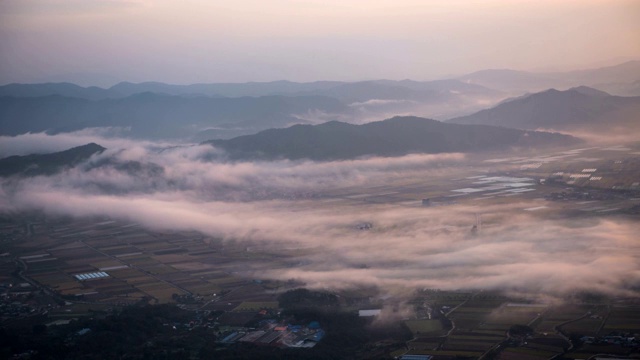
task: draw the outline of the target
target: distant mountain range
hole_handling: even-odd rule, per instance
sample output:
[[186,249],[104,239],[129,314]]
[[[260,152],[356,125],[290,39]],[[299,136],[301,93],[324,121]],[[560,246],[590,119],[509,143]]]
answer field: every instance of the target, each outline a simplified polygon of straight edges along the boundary
[[302,83],[286,81],[235,83],[223,83],[180,85],[167,84],[158,82],[133,83],[123,82],[106,89],[97,87],[83,87],[69,83],[19,84],[11,84],[0,86],[0,96],[29,97],[38,97],[54,95],[92,100],[113,99],[122,98],[142,93],[150,93],[185,96],[230,97],[293,96],[319,95],[336,98],[347,103],[364,101],[374,99],[396,99],[423,98],[422,92],[429,92],[427,96],[437,93],[466,92],[478,95],[496,95],[498,91],[489,89],[480,85],[468,84],[458,80],[453,79],[449,80],[427,81],[423,82],[408,80],[397,81],[389,80],[379,80],[355,82],[323,81]]
[[297,125],[284,129],[273,129],[264,131],[254,135],[241,136],[230,140],[214,140],[206,142],[216,147],[226,150],[231,158],[240,159],[297,159],[328,160],[351,159],[364,156],[398,156],[415,153],[471,152],[575,144],[580,140],[569,136],[550,133],[525,131],[492,126],[451,124],[417,117],[395,117],[387,120],[359,125],[350,124],[334,121],[315,126],[307,125]]
[[637,82],[640,81],[640,61],[630,61],[618,65],[600,68],[565,72],[558,72],[538,73],[505,69],[483,70],[463,76],[456,79],[469,84],[474,84],[514,94],[542,91],[550,88],[565,89],[580,86],[588,86],[597,88],[601,90],[610,91],[615,95],[628,96],[639,96]]
[[[563,92],[552,91],[522,96],[526,93],[552,88],[565,89],[573,86],[590,85],[600,90],[609,89],[617,94],[640,94],[640,61],[632,61],[616,66],[571,72],[537,73],[508,70],[485,70],[456,78],[436,81],[380,80],[353,82],[323,81],[300,83],[288,81],[175,85],[153,82],[136,84],[123,82],[109,88],[83,87],[68,83],[26,84],[12,84],[0,86],[0,134],[13,136],[30,132],[60,133],[95,127],[116,127],[132,138],[202,141],[215,138],[228,139],[241,135],[253,134],[271,128],[281,128],[296,124],[317,124],[333,120],[358,123],[400,115],[408,115],[460,122],[529,128],[548,127],[564,129],[567,124],[609,122],[623,123],[635,109],[635,100],[587,93],[584,89],[569,97]],[[512,114],[498,115],[505,108]],[[556,120],[560,122],[558,127],[551,126]],[[492,110],[480,111],[497,104]],[[510,96],[521,96],[506,100]],[[526,101],[528,105],[517,105]]]
[[284,96],[317,95],[334,97],[346,102],[376,99],[393,99],[413,97],[421,97],[414,92],[428,91],[444,93],[454,92],[487,96],[501,92],[516,94],[541,91],[551,88],[565,89],[582,85],[593,87],[622,96],[636,96],[640,79],[640,61],[635,60],[612,66],[584,70],[560,72],[533,72],[504,69],[495,69],[483,70],[454,78],[433,81],[391,80],[378,80],[355,82],[332,81],[300,82],[283,81],[236,83],[220,83],[177,85],[155,82],[134,83],[122,82],[109,88],[91,87],[83,87],[69,83],[11,84],[0,86],[0,96],[33,97],[56,95],[93,100],[113,98],[122,98],[141,93],[149,92],[161,94],[187,96],[232,97],[286,95]]
[[508,100],[492,108],[480,111],[471,115],[450,119],[450,123],[471,124],[481,124],[523,129],[585,130],[604,132],[640,130],[640,97],[626,97],[612,96],[607,93],[588,87],[582,86],[563,91],[553,89]]
[[381,80],[350,83],[330,82],[296,83],[286,81],[266,83],[173,85],[157,83],[130,84],[122,83],[108,89],[93,87],[85,88],[71,84],[12,84],[0,87],[0,135],[15,135],[31,132],[47,131],[51,133],[66,132],[93,127],[117,127],[129,129],[129,135],[138,138],[164,139],[169,138],[191,138],[200,141],[213,138],[226,138],[253,133],[270,128],[339,120],[356,122],[365,119],[405,113],[458,115],[480,109],[478,104],[494,103],[504,98],[504,94],[478,85],[469,85],[456,80],[426,82]]
[[23,176],[50,175],[59,172],[65,168],[74,166],[81,162],[86,160],[93,155],[104,151],[104,148],[94,143],[84,145],[60,152],[45,154],[35,154],[24,156],[13,156],[0,159],[0,176],[4,177],[18,174]]
[[305,96],[295,97],[274,96],[230,98],[190,97],[175,96],[152,93],[142,93],[123,98],[98,100],[94,101],[53,95],[41,97],[0,97],[0,135],[15,135],[31,132],[65,132],[94,127],[121,127],[130,129],[130,136],[142,138],[186,138],[206,129],[215,128],[220,131],[227,130],[233,134],[235,128],[249,129],[255,131],[273,127],[282,127],[296,123],[305,122],[294,115],[317,111],[332,114],[349,114],[351,109],[336,99],[318,96]]

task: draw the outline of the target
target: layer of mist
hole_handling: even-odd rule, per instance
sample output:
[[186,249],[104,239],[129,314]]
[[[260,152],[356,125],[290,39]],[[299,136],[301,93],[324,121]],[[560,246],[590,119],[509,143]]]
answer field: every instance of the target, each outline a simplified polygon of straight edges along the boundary
[[[316,288],[343,288],[362,285],[373,285],[389,291],[416,288],[499,290],[539,298],[564,296],[583,291],[597,291],[612,295],[637,296],[640,283],[640,245],[633,240],[640,229],[640,223],[618,217],[596,218],[547,218],[519,211],[532,203],[515,201],[489,206],[454,205],[429,208],[357,202],[331,195],[331,191],[353,187],[364,189],[410,178],[420,179],[427,183],[432,179],[458,176],[471,161],[464,154],[410,155],[394,158],[375,158],[317,163],[310,161],[234,162],[209,161],[218,150],[209,146],[168,146],[158,143],[134,143],[113,138],[109,149],[78,166],[53,175],[27,178],[4,178],[0,184],[0,211],[8,214],[39,209],[51,216],[66,215],[81,217],[96,215],[128,220],[153,229],[195,230],[227,241],[246,242],[248,251],[286,252],[298,248],[295,264],[278,268],[246,268],[237,270],[251,278],[296,279]],[[471,237],[470,230],[477,213],[483,216],[483,231]],[[66,135],[47,136],[51,149],[55,143],[70,144]],[[45,135],[32,134],[22,137],[22,149],[28,149],[27,139],[37,142]],[[355,226],[364,221],[374,224],[372,230],[362,231]],[[139,166],[121,166],[133,163]]]

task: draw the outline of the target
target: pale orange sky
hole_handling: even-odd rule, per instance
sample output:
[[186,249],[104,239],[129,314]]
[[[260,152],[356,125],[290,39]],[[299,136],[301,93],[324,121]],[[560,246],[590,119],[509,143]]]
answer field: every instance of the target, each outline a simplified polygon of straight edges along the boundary
[[640,0],[516,0],[473,1],[451,0],[416,1],[386,0],[240,0],[232,1],[200,0],[0,0],[0,83],[65,80],[103,85],[119,80],[179,83],[265,81],[285,79],[295,81],[331,80],[398,79],[410,78],[424,80],[490,68],[507,68],[527,70],[584,68],[640,58]]

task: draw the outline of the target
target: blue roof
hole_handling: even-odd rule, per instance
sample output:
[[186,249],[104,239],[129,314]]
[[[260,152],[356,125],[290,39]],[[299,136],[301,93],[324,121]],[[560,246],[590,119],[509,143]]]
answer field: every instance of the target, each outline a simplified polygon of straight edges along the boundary
[[320,326],[319,322],[315,321],[313,321],[309,323],[308,327],[312,329],[316,329],[320,328]]
[[322,330],[318,330],[314,335],[312,339],[315,341],[319,341],[325,336],[325,332]]

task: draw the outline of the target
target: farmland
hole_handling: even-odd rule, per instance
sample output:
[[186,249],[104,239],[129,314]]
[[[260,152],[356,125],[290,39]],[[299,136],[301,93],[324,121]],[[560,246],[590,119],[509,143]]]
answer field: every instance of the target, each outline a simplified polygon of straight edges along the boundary
[[[266,202],[275,213],[285,208],[290,223],[300,222],[301,232],[281,241],[236,235],[218,236],[214,232],[151,226],[125,218],[89,215],[82,217],[20,213],[4,215],[1,225],[0,277],[4,290],[3,326],[32,326],[34,322],[55,324],[102,316],[131,306],[175,304],[198,315],[194,322],[226,336],[244,331],[263,320],[281,321],[278,295],[304,286],[337,295],[337,305],[319,308],[355,316],[359,310],[379,309],[381,318],[413,337],[408,341],[380,336],[373,347],[384,347],[384,355],[433,355],[437,359],[548,359],[555,356],[579,360],[602,352],[627,357],[638,347],[631,339],[640,332],[640,305],[636,297],[585,292],[564,293],[546,283],[565,284],[555,279],[564,273],[548,265],[572,254],[576,274],[599,266],[595,255],[616,249],[614,245],[592,238],[593,248],[580,242],[568,244],[560,241],[575,234],[575,228],[605,225],[596,235],[636,222],[640,200],[636,183],[640,180],[635,147],[577,149],[534,156],[494,157],[473,157],[445,169],[419,169],[397,176],[368,179],[365,184],[321,188],[300,199],[285,193],[279,199],[257,200],[248,204],[258,206]],[[542,273],[533,281],[525,282],[532,270],[517,268],[514,275],[493,263],[502,261],[511,270],[525,254],[538,251],[538,257],[531,267]],[[542,241],[520,239],[546,225],[561,233]],[[516,227],[513,217],[537,223],[514,236],[501,236]],[[615,244],[627,246],[628,261],[637,260],[637,247],[624,239]],[[510,333],[515,325],[530,328],[530,333],[515,336]],[[332,220],[329,225],[299,220],[306,217]],[[500,246],[517,242],[516,252]],[[354,276],[369,282],[354,283]],[[554,226],[565,219],[570,225]],[[619,271],[616,276],[624,279],[626,273]],[[356,213],[353,220],[341,220]]]
[[[173,302],[173,296],[188,295],[206,299],[213,299],[219,294],[251,284],[251,280],[233,275],[235,269],[245,261],[261,262],[254,257],[248,258],[240,249],[222,245],[219,241],[191,232],[173,233],[151,232],[133,224],[111,220],[95,219],[84,219],[61,223],[57,222],[39,224],[30,240],[16,245],[11,251],[17,255],[22,276],[41,286],[56,292],[63,298],[68,300],[121,305],[135,303],[145,299],[155,303]],[[89,274],[99,272],[107,275],[99,278],[78,279],[77,274]]]

